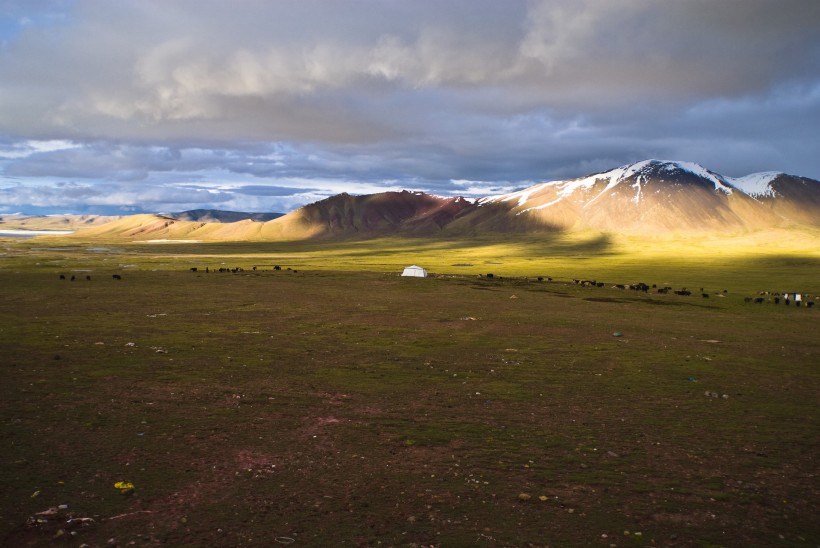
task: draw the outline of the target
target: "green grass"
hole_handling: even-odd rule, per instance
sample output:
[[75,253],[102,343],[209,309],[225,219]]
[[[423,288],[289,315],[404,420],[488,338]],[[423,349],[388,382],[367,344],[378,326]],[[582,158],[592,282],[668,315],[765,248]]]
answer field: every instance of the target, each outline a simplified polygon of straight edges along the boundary
[[[94,517],[94,525],[78,529],[70,543],[194,546],[272,545],[288,536],[303,545],[584,545],[602,542],[622,546],[676,543],[682,545],[816,545],[820,540],[816,519],[818,413],[819,309],[744,304],[743,297],[771,287],[817,292],[817,255],[785,259],[766,253],[716,260],[714,248],[691,260],[651,258],[664,250],[637,249],[630,258],[617,241],[436,242],[402,240],[340,244],[123,245],[115,252],[89,252],[85,244],[65,249],[52,242],[8,242],[0,269],[0,351],[3,450],[0,465],[0,544],[49,546],[61,527],[55,522],[26,527],[30,515],[64,503],[74,517]],[[729,290],[724,298],[681,297],[577,286],[572,278],[595,278],[614,283],[645,282]],[[444,275],[423,279],[400,279],[399,266],[416,262]],[[190,266],[244,266],[241,274],[189,272]],[[112,486],[118,481],[133,481],[136,492],[124,496]],[[537,275],[556,277],[553,283],[534,281]],[[57,279],[76,270],[77,282]],[[490,271],[504,279],[477,278]]]

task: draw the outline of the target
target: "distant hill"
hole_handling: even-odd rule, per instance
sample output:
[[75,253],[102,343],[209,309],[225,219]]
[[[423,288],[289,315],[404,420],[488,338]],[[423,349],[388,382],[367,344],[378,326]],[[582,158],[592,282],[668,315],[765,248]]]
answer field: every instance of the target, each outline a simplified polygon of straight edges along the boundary
[[0,215],[0,227],[7,229],[40,230],[76,230],[106,224],[121,218],[117,216],[85,215],[29,215],[7,214],[5,215]]
[[288,214],[264,221],[243,217],[242,221],[230,222],[228,212],[194,211],[175,215],[137,215],[84,231],[82,235],[134,239],[179,239],[215,241],[373,238],[394,235],[426,237],[462,237],[485,234],[530,233],[585,230],[656,235],[683,233],[726,234],[798,226],[820,228],[820,181],[776,172],[760,173],[738,178],[725,177],[694,163],[647,160],[577,179],[546,182],[512,193],[470,200],[459,197],[439,197],[420,192],[389,192],[360,196],[343,193],[302,207]]

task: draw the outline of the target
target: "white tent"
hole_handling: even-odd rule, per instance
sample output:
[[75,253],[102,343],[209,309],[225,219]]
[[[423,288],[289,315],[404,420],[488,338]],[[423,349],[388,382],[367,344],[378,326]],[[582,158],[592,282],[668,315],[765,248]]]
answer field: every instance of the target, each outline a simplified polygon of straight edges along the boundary
[[412,265],[405,268],[400,276],[419,277],[427,277],[427,271],[423,268],[416,265]]

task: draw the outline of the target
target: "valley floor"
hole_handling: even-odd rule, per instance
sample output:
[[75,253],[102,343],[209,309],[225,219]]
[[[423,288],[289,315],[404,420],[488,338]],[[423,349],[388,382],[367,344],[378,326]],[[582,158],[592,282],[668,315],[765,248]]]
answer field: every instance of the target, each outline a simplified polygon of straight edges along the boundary
[[[225,546],[303,545],[568,546],[817,545],[819,416],[820,308],[744,303],[744,292],[731,285],[725,297],[663,295],[511,276],[444,276],[410,280],[393,273],[310,270],[282,260],[282,271],[251,258],[238,273],[203,271],[205,265],[238,265],[238,256],[179,259],[179,255],[113,255],[113,251],[35,251],[15,246],[0,270],[0,350],[3,452],[0,470],[0,545],[42,547],[62,538],[85,544]],[[733,278],[703,270],[718,288]],[[808,281],[812,265],[792,268]]]

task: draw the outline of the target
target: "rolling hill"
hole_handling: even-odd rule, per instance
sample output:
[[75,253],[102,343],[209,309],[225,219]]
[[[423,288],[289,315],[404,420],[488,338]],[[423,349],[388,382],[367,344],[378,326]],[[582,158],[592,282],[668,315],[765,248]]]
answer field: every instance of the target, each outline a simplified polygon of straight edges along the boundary
[[178,239],[216,241],[374,238],[394,235],[428,237],[461,237],[492,233],[522,233],[591,230],[633,234],[734,234],[767,229],[781,229],[797,226],[820,228],[820,181],[774,172],[755,174],[739,178],[725,177],[694,163],[647,160],[577,179],[546,182],[512,193],[470,200],[459,197],[440,197],[418,192],[389,192],[360,196],[343,193],[302,207],[288,214],[263,222],[250,219],[224,223],[205,222],[208,216],[190,216],[136,215],[84,230],[82,236],[135,239]]

